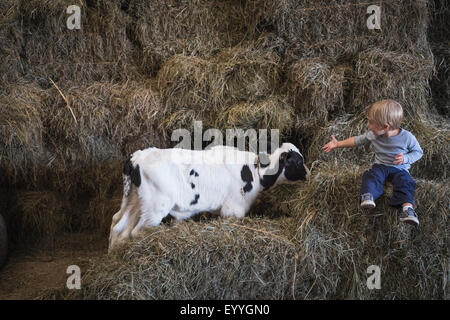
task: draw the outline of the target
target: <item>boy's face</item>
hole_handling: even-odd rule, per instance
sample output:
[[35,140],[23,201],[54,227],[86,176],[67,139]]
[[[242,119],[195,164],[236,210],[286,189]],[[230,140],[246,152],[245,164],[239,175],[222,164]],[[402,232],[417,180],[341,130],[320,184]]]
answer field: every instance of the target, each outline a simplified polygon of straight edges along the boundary
[[371,131],[376,135],[378,136],[380,135],[384,135],[389,129],[389,125],[385,125],[383,126],[375,122],[374,120],[368,119],[368,126]]

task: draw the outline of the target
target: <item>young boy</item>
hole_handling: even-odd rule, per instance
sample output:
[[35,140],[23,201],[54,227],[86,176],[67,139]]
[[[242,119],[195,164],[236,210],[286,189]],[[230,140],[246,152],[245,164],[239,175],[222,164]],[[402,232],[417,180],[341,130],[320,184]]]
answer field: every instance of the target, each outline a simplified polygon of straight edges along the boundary
[[376,102],[366,109],[369,131],[362,135],[349,138],[340,142],[332,135],[332,140],[321,148],[327,153],[336,148],[352,147],[370,144],[375,154],[375,160],[373,166],[363,174],[361,189],[361,208],[374,208],[376,199],[383,193],[383,185],[386,180],[391,181],[393,185],[393,194],[389,204],[394,207],[402,207],[401,221],[417,225],[419,221],[413,207],[414,203],[413,199],[415,187],[415,183],[408,171],[411,165],[422,157],[423,151],[413,134],[400,127],[403,117],[403,108],[398,102],[389,99]]

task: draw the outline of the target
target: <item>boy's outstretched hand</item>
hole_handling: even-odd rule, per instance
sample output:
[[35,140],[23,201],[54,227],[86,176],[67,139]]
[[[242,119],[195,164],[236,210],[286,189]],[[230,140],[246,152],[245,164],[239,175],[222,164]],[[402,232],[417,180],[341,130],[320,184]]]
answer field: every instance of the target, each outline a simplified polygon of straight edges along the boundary
[[403,154],[401,153],[399,154],[397,154],[394,158],[394,162],[392,163],[397,164],[403,164],[404,160]]
[[331,137],[333,139],[322,147],[323,151],[325,151],[327,153],[331,151],[336,148],[337,148],[338,144],[338,142],[335,138],[333,134]]

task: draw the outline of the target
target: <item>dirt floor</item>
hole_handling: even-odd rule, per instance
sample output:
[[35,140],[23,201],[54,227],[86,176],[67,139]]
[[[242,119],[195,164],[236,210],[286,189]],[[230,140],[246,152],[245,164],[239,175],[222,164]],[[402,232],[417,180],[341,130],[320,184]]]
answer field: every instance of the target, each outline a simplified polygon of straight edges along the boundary
[[67,279],[72,274],[67,274],[67,268],[71,265],[76,265],[80,267],[81,274],[83,274],[83,268],[87,267],[90,260],[100,259],[107,251],[107,239],[91,234],[67,234],[59,237],[51,244],[41,244],[13,249],[10,253],[7,263],[0,271],[0,300],[8,300],[15,299],[22,300],[39,299],[40,295],[47,290],[65,288]]

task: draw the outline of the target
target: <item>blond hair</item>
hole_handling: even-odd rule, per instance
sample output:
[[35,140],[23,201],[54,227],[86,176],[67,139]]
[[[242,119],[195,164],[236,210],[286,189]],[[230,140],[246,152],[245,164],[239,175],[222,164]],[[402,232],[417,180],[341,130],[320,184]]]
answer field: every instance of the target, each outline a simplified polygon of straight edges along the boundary
[[374,103],[366,110],[366,115],[369,120],[372,120],[381,126],[389,125],[391,129],[396,129],[400,128],[401,123],[403,119],[403,109],[401,105],[397,102],[391,99],[384,99],[386,100],[381,100]]

